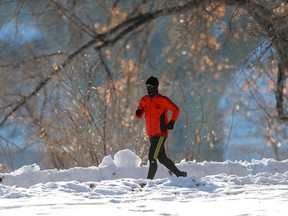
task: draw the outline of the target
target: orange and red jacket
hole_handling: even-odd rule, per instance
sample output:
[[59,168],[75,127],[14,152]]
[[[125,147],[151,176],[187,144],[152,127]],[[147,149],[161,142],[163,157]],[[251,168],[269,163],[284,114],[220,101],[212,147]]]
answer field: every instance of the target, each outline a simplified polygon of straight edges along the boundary
[[180,111],[179,107],[172,102],[169,98],[160,94],[159,94],[152,98],[151,98],[146,95],[141,98],[138,107],[138,109],[142,110],[142,112],[140,116],[135,115],[136,118],[141,119],[145,112],[146,129],[147,133],[147,134],[150,138],[154,136],[162,136],[167,137],[168,135],[168,131],[166,127],[169,120],[168,119],[168,110],[172,111],[172,115],[170,120],[172,120],[176,122]]

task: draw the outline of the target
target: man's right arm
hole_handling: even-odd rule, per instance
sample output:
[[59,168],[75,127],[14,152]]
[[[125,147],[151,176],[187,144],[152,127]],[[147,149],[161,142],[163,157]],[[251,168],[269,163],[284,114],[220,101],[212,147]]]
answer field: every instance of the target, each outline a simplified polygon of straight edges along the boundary
[[144,111],[143,100],[141,99],[139,103],[138,108],[135,113],[135,117],[139,119],[141,119],[144,113]]

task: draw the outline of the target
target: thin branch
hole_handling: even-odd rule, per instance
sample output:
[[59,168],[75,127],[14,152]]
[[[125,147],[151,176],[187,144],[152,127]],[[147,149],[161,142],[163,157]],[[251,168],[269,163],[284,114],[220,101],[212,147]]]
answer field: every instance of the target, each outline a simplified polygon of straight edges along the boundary
[[15,63],[4,65],[0,65],[0,68],[4,68],[16,66],[21,65],[25,65],[27,63],[32,62],[34,61],[43,59],[55,56],[61,55],[65,55],[65,53],[61,51],[60,51],[56,53],[44,54],[40,56],[36,56],[30,59],[24,60],[23,61],[19,63]]
[[72,23],[90,36],[93,37],[97,37],[97,33],[89,28],[86,24],[81,21],[74,13],[72,13],[67,9],[61,5],[59,4],[54,0],[52,2],[57,8],[57,9],[63,13],[63,15],[67,17],[71,22]]

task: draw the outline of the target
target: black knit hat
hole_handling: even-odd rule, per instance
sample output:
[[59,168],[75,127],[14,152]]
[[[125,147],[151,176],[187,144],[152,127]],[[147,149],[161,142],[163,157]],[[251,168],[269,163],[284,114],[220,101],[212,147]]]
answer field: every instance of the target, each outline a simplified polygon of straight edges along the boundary
[[145,84],[147,85],[148,84],[154,86],[158,86],[159,84],[159,82],[157,78],[153,76],[152,76],[148,78]]

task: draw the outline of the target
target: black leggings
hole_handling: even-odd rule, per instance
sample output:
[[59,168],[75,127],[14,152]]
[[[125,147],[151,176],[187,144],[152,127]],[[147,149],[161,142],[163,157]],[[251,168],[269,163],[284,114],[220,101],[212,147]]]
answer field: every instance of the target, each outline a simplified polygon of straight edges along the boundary
[[159,162],[163,164],[163,165],[177,176],[179,175],[180,171],[175,165],[173,161],[167,157],[165,150],[164,143],[166,139],[165,137],[155,136],[151,138],[150,139],[150,146],[148,159],[149,159],[150,164],[147,178],[149,179],[153,179],[157,170],[157,160],[158,158]]

